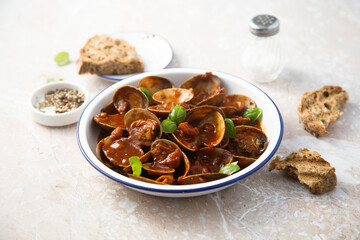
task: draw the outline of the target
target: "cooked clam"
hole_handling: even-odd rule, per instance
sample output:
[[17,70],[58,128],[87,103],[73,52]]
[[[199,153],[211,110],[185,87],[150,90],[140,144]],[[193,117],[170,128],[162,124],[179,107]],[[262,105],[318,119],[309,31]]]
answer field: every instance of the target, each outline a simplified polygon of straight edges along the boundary
[[222,102],[221,106],[222,106],[224,111],[227,112],[232,108],[231,112],[232,111],[239,112],[241,113],[247,109],[256,107],[256,103],[250,98],[244,95],[236,94],[232,94],[234,95],[229,95],[225,96]]
[[122,138],[122,131],[120,128],[116,128],[111,134],[111,135],[105,138],[98,143],[97,152],[101,149],[104,155],[109,161],[112,165],[123,167],[129,166],[129,162],[128,158],[132,156],[136,156],[140,157],[144,154],[142,149],[138,146],[134,144],[126,138]]
[[181,184],[193,184],[197,183],[206,182],[222,178],[229,175],[221,173],[219,173],[220,169],[227,164],[232,162],[233,158],[232,154],[228,151],[224,149],[218,148],[210,148],[202,148],[194,152],[188,153],[188,157],[190,161],[190,168],[188,176],[182,177],[177,181]]
[[191,184],[195,184],[208,182],[216,180],[229,176],[228,174],[220,173],[210,173],[206,174],[203,174],[191,175],[183,177],[178,179],[178,183],[184,185]]
[[175,174],[175,176],[186,176],[189,170],[190,166],[189,161],[187,157],[174,142],[164,139],[159,139],[154,142],[151,147],[150,151],[152,160],[149,160],[147,163],[143,164],[143,169],[146,170],[149,175],[164,175]]
[[154,100],[160,103],[160,104],[152,106],[151,105],[148,109],[152,112],[161,117],[166,117],[169,113],[172,107],[176,106],[177,105],[182,106],[187,109],[191,108],[189,107],[191,106],[187,103],[193,98],[194,95],[192,89],[172,88],[167,88],[169,89],[164,89],[157,92],[153,95],[153,100]]
[[260,129],[252,126],[241,125],[235,127],[236,133],[236,139],[230,139],[227,149],[235,156],[241,156],[253,158],[258,158],[263,152],[266,148],[268,143],[266,134]]
[[214,147],[218,145],[222,140],[225,133],[225,129],[224,114],[219,108],[212,106],[200,106],[190,110],[187,115],[183,123],[179,124],[178,129],[171,136],[182,146],[186,149],[191,151],[195,151],[201,146],[205,146]]
[[156,76],[148,76],[146,77],[141,79],[139,82],[137,88],[142,87],[146,88],[153,94],[163,89],[172,88],[174,88],[174,84],[169,80],[168,79]]
[[[193,89],[194,93],[194,97],[191,99],[191,103],[195,105],[202,105],[207,104],[218,105],[222,100],[225,94],[221,87],[220,88],[221,83],[220,78],[210,72],[201,75],[197,75],[187,80],[182,84],[181,83],[180,88]],[[215,101],[211,99],[216,97]],[[221,96],[219,97],[219,93]]]
[[128,175],[130,178],[145,182],[150,183],[165,185],[168,184],[172,184],[175,180],[173,176],[173,175],[170,174],[166,175],[162,175],[155,179],[145,177],[141,176],[137,176],[132,174],[128,174]]
[[145,109],[138,108],[134,108],[126,113],[124,117],[124,123],[126,128],[130,135],[129,140],[136,145],[140,146],[144,145],[149,146],[157,139],[161,137],[162,133],[160,120],[154,114],[149,111]]
[[123,129],[127,129],[125,128],[124,119],[124,113],[110,114],[109,114],[105,112],[101,112],[94,117],[94,121],[106,130],[111,130],[116,128],[119,127]]
[[137,88],[130,86],[123,86],[116,90],[113,96],[113,103],[115,107],[116,110],[120,113],[124,113],[131,109],[136,108],[142,108],[146,109],[149,105],[148,100],[146,96],[142,91]]
[[247,167],[256,161],[258,159],[248,157],[240,156],[234,156],[234,162],[237,161],[237,165],[242,169]]

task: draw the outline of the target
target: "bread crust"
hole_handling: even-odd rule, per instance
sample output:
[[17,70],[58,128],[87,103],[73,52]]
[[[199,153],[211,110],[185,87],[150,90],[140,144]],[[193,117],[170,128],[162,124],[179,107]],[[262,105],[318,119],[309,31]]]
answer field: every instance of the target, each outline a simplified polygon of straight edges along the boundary
[[324,160],[318,152],[309,150],[305,148],[292,153],[283,160],[280,160],[280,157],[276,157],[270,164],[269,170],[282,170],[288,173],[292,177],[299,180],[303,184],[307,185],[310,192],[314,194],[321,194],[330,191],[334,189],[337,183],[337,179],[335,173],[335,168],[331,166],[328,162]]
[[80,51],[80,56],[76,63],[78,67],[78,73],[83,74],[90,73],[88,74],[107,75],[115,75],[136,73],[144,71],[144,65],[142,60],[136,52],[134,47],[129,45],[125,40],[117,39],[113,39],[106,35],[96,35],[88,40],[84,47]]
[[317,137],[321,137],[329,133],[326,130],[326,129],[330,123],[334,122],[343,114],[340,110],[344,107],[346,102],[348,99],[348,93],[338,86],[324,86],[317,90],[310,92],[305,92],[299,101],[298,108],[298,114],[300,123],[302,123],[304,127],[308,132]]

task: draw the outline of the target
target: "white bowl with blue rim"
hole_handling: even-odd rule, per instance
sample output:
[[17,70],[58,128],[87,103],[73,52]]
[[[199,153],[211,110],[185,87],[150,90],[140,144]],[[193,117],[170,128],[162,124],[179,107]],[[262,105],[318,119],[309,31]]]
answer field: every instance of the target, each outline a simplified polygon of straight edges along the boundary
[[263,91],[256,86],[238,77],[224,73],[215,71],[210,71],[221,79],[222,85],[226,90],[226,94],[242,94],[250,97],[256,102],[257,106],[263,109],[263,113],[262,122],[265,128],[265,132],[269,139],[268,147],[258,160],[246,168],[230,176],[217,180],[200,184],[182,185],[161,185],[143,182],[133,179],[131,179],[112,170],[103,164],[96,156],[96,151],[97,139],[100,129],[93,120],[93,117],[100,112],[102,108],[108,104],[112,99],[113,94],[115,90],[122,86],[127,85],[137,86],[139,80],[147,76],[160,76],[171,80],[177,87],[187,79],[195,75],[202,74],[211,70],[184,68],[174,68],[135,75],[112,85],[105,89],[92,99],[83,112],[78,123],[77,130],[77,139],[79,147],[86,160],[97,170],[111,179],[127,187],[140,192],[152,195],[164,197],[192,197],[207,194],[221,190],[231,186],[255,172],[263,166],[270,160],[277,150],[281,142],[283,133],[283,123],[281,115],[277,107],[270,97]]

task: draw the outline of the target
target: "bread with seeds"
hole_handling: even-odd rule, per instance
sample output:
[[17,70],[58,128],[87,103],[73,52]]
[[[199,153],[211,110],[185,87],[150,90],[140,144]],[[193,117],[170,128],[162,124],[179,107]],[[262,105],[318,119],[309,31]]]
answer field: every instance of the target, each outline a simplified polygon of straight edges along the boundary
[[329,133],[326,130],[326,129],[330,123],[334,122],[343,114],[340,110],[344,107],[345,104],[348,99],[348,93],[338,86],[325,86],[317,90],[310,92],[305,92],[302,96],[299,102],[298,109],[299,120],[303,125],[306,130],[316,137],[320,137]]
[[85,74],[85,73],[101,75],[116,75],[136,73],[144,71],[144,65],[142,60],[136,52],[134,47],[129,45],[127,41],[119,39],[113,39],[106,35],[96,35],[88,40],[84,47],[80,51],[80,56],[77,62],[78,70],[79,74]]
[[324,160],[318,152],[309,150],[305,148],[292,153],[283,160],[280,160],[280,157],[276,157],[270,164],[269,170],[282,170],[292,177],[299,180],[301,184],[306,184],[308,187],[310,192],[314,194],[321,194],[329,191],[335,188],[337,182],[337,178],[335,174],[335,168],[331,166],[328,162]]

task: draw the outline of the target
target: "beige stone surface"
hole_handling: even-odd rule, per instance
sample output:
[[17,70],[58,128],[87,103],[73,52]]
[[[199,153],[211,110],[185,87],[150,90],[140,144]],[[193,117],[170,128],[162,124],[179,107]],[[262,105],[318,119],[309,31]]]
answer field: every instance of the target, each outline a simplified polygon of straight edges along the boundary
[[[114,1],[11,1],[0,1],[0,72],[1,90],[0,100],[1,122],[0,213],[0,239],[287,239],[360,239],[360,71],[360,4],[357,0],[339,1],[215,1],[124,0]],[[126,30],[138,30],[156,33],[168,39],[174,48],[175,57],[170,67],[198,67],[221,71],[244,77],[244,70],[241,65],[241,56],[249,38],[248,23],[252,16],[268,12],[278,17],[281,23],[280,39],[284,52],[285,68],[277,80],[269,84],[258,84],[277,104],[284,118],[285,128],[283,141],[277,154],[283,157],[292,151],[302,148],[318,151],[336,170],[338,185],[335,190],[319,196],[314,196],[302,185],[279,172],[268,172],[268,164],[254,174],[231,187],[220,192],[201,197],[185,199],[171,199],[148,196],[126,188],[97,172],[82,156],[76,142],[76,124],[64,127],[52,128],[39,125],[31,120],[28,100],[30,92],[46,82],[47,78],[58,77],[81,84],[89,90],[92,97],[111,83],[94,76],[77,76],[75,64],[80,49],[88,38],[96,34],[111,33]],[[296,111],[297,101],[303,92],[317,89],[324,85],[342,85],[350,97],[342,117],[328,128],[330,134],[320,139],[311,136],[298,122]],[[59,68],[52,59],[59,51],[69,51],[72,63]]]

